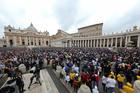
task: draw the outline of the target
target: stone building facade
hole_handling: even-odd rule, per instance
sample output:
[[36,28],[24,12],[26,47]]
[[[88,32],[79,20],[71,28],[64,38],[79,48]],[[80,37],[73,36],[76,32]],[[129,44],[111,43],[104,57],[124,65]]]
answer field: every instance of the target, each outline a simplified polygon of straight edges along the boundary
[[35,27],[34,27],[32,23],[31,23],[29,27],[25,29],[19,29],[21,28],[17,29],[14,29],[16,28],[12,27],[9,25],[5,27],[4,26],[5,33],[4,31],[5,37],[5,39],[7,43],[7,47],[11,47],[24,46],[40,46],[45,47],[49,46],[49,34],[46,30],[46,32],[38,32]]
[[107,48],[112,47],[110,48],[115,47],[126,47],[130,44],[129,43],[133,44],[134,47],[140,47],[140,29],[137,28],[137,26],[134,26],[133,29],[125,30],[127,31],[119,33],[104,35],[102,33],[102,29],[103,25],[104,24],[100,23],[98,24],[97,24],[89,26],[83,27],[78,29],[78,33],[71,34],[69,37],[70,38],[65,38],[63,39],[64,45],[62,46],[69,47],[90,47],[88,48],[97,47],[109,47]]
[[28,28],[24,29],[15,29],[14,27],[8,26],[4,27],[5,33],[4,31],[5,36],[4,40],[5,40],[7,47],[12,47],[27,46],[46,47],[90,47],[88,48],[97,47],[126,47],[130,44],[128,43],[132,43],[134,47],[140,47],[140,29],[135,26],[134,26],[132,30],[130,29],[124,32],[112,34],[104,35],[103,36],[102,31],[103,23],[100,23],[96,24],[79,28],[77,33],[70,34],[65,32],[61,30],[57,30],[59,31],[54,35],[50,36],[49,33],[50,32],[38,32],[32,23]]

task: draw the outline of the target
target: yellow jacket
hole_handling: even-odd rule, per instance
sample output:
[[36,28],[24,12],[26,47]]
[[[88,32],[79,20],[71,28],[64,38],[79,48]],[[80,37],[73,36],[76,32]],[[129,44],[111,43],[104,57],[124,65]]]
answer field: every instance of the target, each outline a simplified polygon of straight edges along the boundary
[[117,81],[122,82],[124,82],[125,78],[125,76],[120,75],[119,73],[117,76]]
[[127,93],[134,93],[134,89],[126,85],[124,85],[122,90]]
[[76,74],[74,73],[70,73],[70,79],[73,80],[75,78]]

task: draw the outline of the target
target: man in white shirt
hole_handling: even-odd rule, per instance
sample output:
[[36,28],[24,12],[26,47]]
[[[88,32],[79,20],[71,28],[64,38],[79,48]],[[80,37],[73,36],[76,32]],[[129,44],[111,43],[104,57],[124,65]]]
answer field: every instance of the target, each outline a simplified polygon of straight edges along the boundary
[[69,74],[68,73],[65,77],[65,80],[67,84],[69,84],[70,78]]
[[103,76],[102,77],[102,83],[103,89],[105,92],[106,88],[107,77]]
[[117,83],[113,76],[112,75],[110,79],[108,76],[106,83],[107,91],[107,93],[113,93],[115,88],[116,83]]

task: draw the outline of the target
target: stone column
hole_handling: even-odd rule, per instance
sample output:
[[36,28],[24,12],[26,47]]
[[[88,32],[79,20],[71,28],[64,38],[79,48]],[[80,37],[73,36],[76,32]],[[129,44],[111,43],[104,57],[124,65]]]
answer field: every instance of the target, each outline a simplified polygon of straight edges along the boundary
[[77,41],[77,45],[76,43],[77,47],[79,47],[79,40],[75,40]]
[[122,37],[120,37],[120,47],[122,47]]
[[92,39],[90,39],[90,47],[92,47]]
[[70,39],[69,43],[70,43],[69,47],[73,46],[72,45],[72,41]]
[[76,44],[74,39],[73,42],[73,47],[75,47],[75,43]]
[[88,40],[86,40],[85,47],[88,47]]
[[31,46],[32,38],[33,37],[30,37],[30,42],[29,43],[31,47],[32,45]]
[[131,38],[130,40],[131,36],[128,36],[128,42],[132,41],[131,40]]
[[34,37],[32,37],[33,47],[34,45]]
[[[45,46],[45,42],[46,44],[44,37],[42,37],[43,43],[44,41],[43,46]],[[63,48],[63,45],[62,46]]]
[[111,38],[111,47],[113,47],[113,38]]
[[115,47],[117,47],[117,36],[115,42]]
[[25,45],[28,45],[28,40],[26,35],[25,40]]
[[109,47],[109,38],[107,38],[107,47]]
[[79,40],[77,40],[77,45],[79,48]]
[[85,44],[87,48],[88,46],[88,40],[86,40],[86,44]]
[[74,40],[74,47],[76,47],[76,40]]
[[29,35],[29,46],[31,46],[31,37]]
[[82,42],[81,45],[82,43],[82,47],[84,47],[84,40],[80,41]]
[[22,45],[21,35],[19,38],[19,45]]
[[16,41],[16,36],[14,36],[14,46],[17,46],[17,41],[16,43],[17,39]]
[[96,47],[97,42],[95,38],[94,41],[94,47]]
[[67,47],[68,43],[66,39],[65,43],[65,47]]
[[80,47],[82,47],[82,40],[80,40]]
[[127,47],[127,42],[128,44],[127,40],[128,42],[127,37],[126,35],[125,42],[125,47]]
[[46,44],[46,39],[44,37],[44,46],[48,46]]
[[40,39],[40,46],[43,46],[43,41],[41,36]]
[[66,47],[66,41],[64,41],[64,47]]
[[100,47],[102,47],[102,39],[98,39],[100,40]]
[[103,41],[103,47],[105,47],[105,38]]
[[87,47],[89,47],[89,40],[87,40]]
[[91,39],[91,47],[93,47],[93,39]]
[[80,47],[80,40],[78,40],[78,47]]
[[82,47],[82,46],[81,43],[82,45],[82,40],[80,40],[80,47]]
[[69,47],[69,40],[67,40],[67,47]]
[[84,40],[81,40],[81,47],[84,47],[84,43],[83,45]]
[[98,47],[98,40],[100,39],[97,39],[97,43],[96,47]]
[[36,36],[36,46],[38,46],[38,38]]
[[10,37],[6,36],[6,43],[8,47],[9,45],[9,38]]
[[84,47],[84,40],[82,40],[82,47]]
[[88,40],[88,47],[90,47],[90,40]]
[[140,47],[140,35],[138,35],[137,46],[138,47]]
[[93,39],[93,47],[95,47],[95,39]]
[[81,47],[83,47],[83,40],[81,40]]

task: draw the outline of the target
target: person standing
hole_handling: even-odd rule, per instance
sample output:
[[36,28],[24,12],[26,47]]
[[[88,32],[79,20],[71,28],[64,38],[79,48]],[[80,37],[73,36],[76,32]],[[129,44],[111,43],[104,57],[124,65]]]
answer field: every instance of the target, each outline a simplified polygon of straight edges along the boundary
[[103,75],[105,76],[102,76],[102,82],[103,90],[106,91],[106,85],[107,79],[107,75]]
[[140,84],[140,76],[137,76],[137,79],[134,83],[134,93],[140,93],[140,86],[139,88]]
[[78,92],[76,93],[91,93],[91,92],[90,88],[86,85],[86,81],[82,81],[82,84],[78,90]]
[[118,86],[119,89],[122,89],[125,78],[126,77],[122,74],[118,74],[117,76]]
[[117,82],[116,81],[112,75],[110,79],[110,77],[107,78],[106,85],[107,89],[107,93],[111,93],[115,92],[115,86]]
[[[124,91],[122,92],[130,93],[134,93],[134,88],[133,90],[132,85],[128,82],[127,81],[126,85],[124,85],[122,89]],[[139,93],[139,92],[138,91],[138,93]]]
[[35,71],[34,70],[33,75],[30,79],[30,83],[28,87],[29,90],[30,88],[30,87],[32,83],[34,78],[36,78],[36,82],[34,83],[39,83],[41,86],[40,77],[40,69],[36,64]]
[[22,75],[22,71],[21,71],[17,68],[15,69],[16,75],[16,83],[18,87],[19,91],[19,93],[23,93],[25,91],[24,87],[24,83]]

